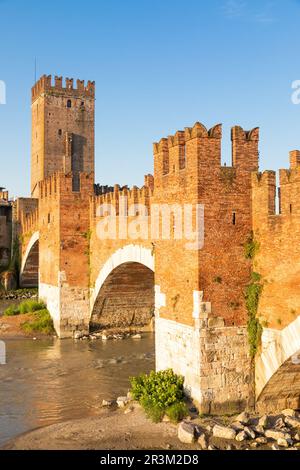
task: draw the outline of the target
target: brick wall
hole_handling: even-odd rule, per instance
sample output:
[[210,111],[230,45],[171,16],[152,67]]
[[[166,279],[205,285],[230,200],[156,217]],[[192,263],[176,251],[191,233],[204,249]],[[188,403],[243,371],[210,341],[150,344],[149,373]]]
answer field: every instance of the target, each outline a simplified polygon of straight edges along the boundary
[[262,174],[253,175],[253,224],[255,237],[259,245],[254,264],[254,268],[262,277],[264,288],[260,299],[258,315],[264,326],[281,330],[296,319],[300,312],[299,284],[300,280],[300,204],[299,200],[300,188],[300,166],[294,162],[295,153],[291,151],[291,166],[289,170],[280,170],[280,213],[275,212],[276,177],[275,172],[267,171]]

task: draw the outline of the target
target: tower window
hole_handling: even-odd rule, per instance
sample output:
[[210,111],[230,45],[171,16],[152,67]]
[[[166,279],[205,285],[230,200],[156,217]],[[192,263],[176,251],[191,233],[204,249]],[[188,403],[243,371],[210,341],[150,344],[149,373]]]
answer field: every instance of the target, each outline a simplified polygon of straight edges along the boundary
[[72,107],[72,103],[70,99],[68,100],[67,101],[67,108],[71,108]]
[[49,212],[48,214],[48,223],[49,225],[51,221],[51,217]]
[[233,212],[232,217],[232,223],[235,227],[236,223],[236,214],[237,213]]
[[58,135],[61,136],[62,134],[62,129],[59,129],[58,131]]
[[292,214],[292,204],[290,204],[290,214]]

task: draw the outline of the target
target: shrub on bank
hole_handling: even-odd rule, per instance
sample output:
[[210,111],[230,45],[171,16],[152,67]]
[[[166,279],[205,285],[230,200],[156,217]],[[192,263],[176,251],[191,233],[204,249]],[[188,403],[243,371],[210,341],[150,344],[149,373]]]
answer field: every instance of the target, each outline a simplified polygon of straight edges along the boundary
[[183,391],[184,378],[175,374],[170,368],[168,370],[156,372],[152,371],[149,375],[144,374],[130,378],[132,388],[131,391],[133,398],[141,404],[149,418],[155,422],[161,421],[165,414],[173,421],[177,422],[181,420],[186,416],[188,411],[184,401],[184,389]]
[[12,316],[19,315],[20,313],[19,307],[15,305],[12,305],[8,307],[4,312],[4,316]]
[[50,334],[54,334],[55,332],[53,321],[48,310],[46,308],[33,312],[33,317],[29,320],[20,325],[24,332],[29,333],[41,333],[49,335]]
[[35,300],[26,300],[21,303],[17,306],[18,305],[12,305],[7,308],[4,313],[4,316],[13,316],[21,314],[32,313],[41,310],[45,309],[46,307],[45,303]]

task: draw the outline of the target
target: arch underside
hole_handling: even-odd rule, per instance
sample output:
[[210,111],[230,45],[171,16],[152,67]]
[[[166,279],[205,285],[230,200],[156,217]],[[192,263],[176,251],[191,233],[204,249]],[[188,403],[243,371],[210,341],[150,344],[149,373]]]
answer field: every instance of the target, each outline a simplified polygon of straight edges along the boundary
[[285,362],[270,379],[262,391],[257,401],[257,410],[261,412],[268,411],[279,411],[287,408],[298,409],[300,408],[300,350]]
[[38,287],[39,279],[39,242],[40,241],[36,240],[31,247],[29,252],[26,257],[20,276],[20,286],[23,288],[34,288]]
[[143,264],[136,262],[125,262],[113,270],[108,276],[102,286],[95,302],[91,318],[91,322],[90,326],[93,331],[108,328],[131,328],[149,325],[154,315],[154,272]]

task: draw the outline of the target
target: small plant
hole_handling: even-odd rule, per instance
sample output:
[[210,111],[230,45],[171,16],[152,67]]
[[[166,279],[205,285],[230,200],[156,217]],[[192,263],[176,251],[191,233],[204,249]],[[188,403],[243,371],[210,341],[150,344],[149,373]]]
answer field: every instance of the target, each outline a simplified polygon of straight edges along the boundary
[[49,335],[55,333],[53,321],[48,310],[46,308],[34,312],[33,318],[23,323],[21,327],[25,332],[30,333],[41,333]]
[[282,325],[282,321],[281,318],[278,318],[277,320],[277,324],[280,325]]
[[296,316],[297,312],[295,309],[291,309],[291,314],[294,316]]
[[15,316],[20,314],[20,312],[19,307],[15,305],[12,305],[8,307],[4,312],[4,316]]
[[176,402],[168,408],[167,409],[165,413],[170,419],[173,423],[177,423],[185,418],[188,414],[188,409],[187,405],[183,402]]
[[183,390],[184,378],[175,374],[171,369],[157,372],[152,371],[149,375],[143,374],[137,377],[130,378],[132,388],[131,390],[133,398],[141,404],[145,411],[147,416],[155,422],[161,421],[165,413],[170,414],[170,419],[178,419],[187,412],[184,406],[184,392]]
[[261,283],[261,278],[260,274],[253,272],[251,276],[251,283],[247,286],[246,291],[245,297],[248,314],[248,323],[247,328],[250,347],[250,354],[252,358],[255,357],[257,351],[261,341],[262,328],[257,317],[258,306],[260,297],[263,287]]
[[32,313],[41,310],[45,309],[46,307],[45,303],[35,300],[28,300],[23,302],[19,305],[20,314]]
[[222,278],[220,276],[216,276],[218,277],[215,277],[213,281],[215,282],[213,283],[221,284],[222,282]]
[[4,315],[5,316],[15,316],[21,314],[32,313],[36,311],[42,310],[46,308],[44,302],[40,302],[36,300],[27,300],[20,303],[17,307],[16,305],[12,305],[5,310]]
[[253,260],[259,249],[259,244],[258,242],[254,240],[254,238],[253,231],[248,238],[246,244],[245,242],[244,248],[245,258]]

